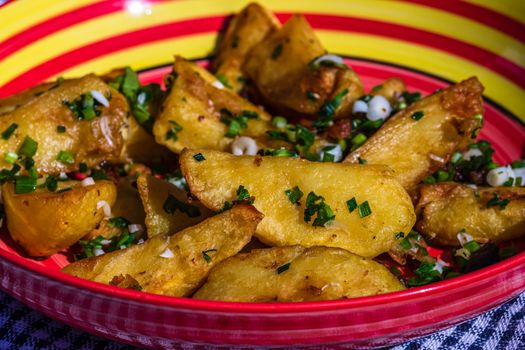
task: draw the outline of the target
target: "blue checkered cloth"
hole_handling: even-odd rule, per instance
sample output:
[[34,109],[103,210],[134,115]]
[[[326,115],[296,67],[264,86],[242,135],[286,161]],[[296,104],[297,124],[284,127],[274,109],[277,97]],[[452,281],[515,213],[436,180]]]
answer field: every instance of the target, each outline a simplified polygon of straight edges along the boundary
[[[28,350],[43,349],[50,350],[61,349],[88,350],[92,349],[121,350],[133,350],[137,348],[110,341],[72,328],[62,323],[52,320],[20,303],[4,293],[0,292],[0,350]],[[482,350],[502,349],[506,350],[525,349],[525,292],[518,297],[498,308],[459,325],[431,335],[421,338],[388,349],[391,350],[416,350],[455,349]]]

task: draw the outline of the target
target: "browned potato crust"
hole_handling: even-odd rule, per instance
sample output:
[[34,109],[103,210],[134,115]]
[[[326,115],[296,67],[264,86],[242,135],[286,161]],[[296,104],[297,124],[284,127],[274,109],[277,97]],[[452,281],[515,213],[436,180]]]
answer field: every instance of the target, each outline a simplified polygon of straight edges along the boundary
[[93,185],[84,187],[78,182],[61,183],[61,187],[73,187],[68,191],[59,193],[42,190],[25,194],[14,194],[14,184],[8,182],[2,186],[2,192],[7,221],[7,226],[12,239],[23,247],[28,255],[37,257],[51,255],[72,245],[92,230],[105,216],[102,208],[97,208],[97,204],[101,201],[106,201],[110,206],[114,204],[116,196],[116,187],[111,181],[98,181]]
[[[463,229],[478,242],[499,242],[517,238],[525,235],[525,187],[503,187],[474,189],[462,184],[452,183],[441,183],[433,185],[420,185],[420,197],[416,207],[419,219],[415,227],[423,234],[434,242],[439,244],[459,246],[457,235]],[[494,196],[496,192],[501,200],[507,199],[511,201],[502,209],[496,205],[489,208],[487,204]]]
[[[396,177],[407,191],[411,192],[418,183],[444,165],[449,159],[452,153],[465,147],[475,139],[474,130],[479,127],[479,121],[473,117],[477,114],[483,113],[483,104],[482,97],[483,87],[477,78],[473,77],[414,103],[387,120],[384,125],[359,148],[347,156],[345,162],[357,163],[359,159],[366,160],[368,164],[384,164],[390,166],[395,172]],[[412,118],[413,114],[420,111],[425,115],[417,121]]]
[[[199,201],[188,196],[186,192],[179,189],[175,186],[166,181],[157,179],[150,175],[140,175],[137,180],[137,185],[146,215],[145,221],[149,238],[162,233],[172,234],[186,228],[194,225],[213,215],[213,212],[200,203]],[[197,208],[199,215],[192,217],[178,209],[172,214],[166,212],[163,207],[169,195],[171,195],[184,204],[193,206]]]
[[57,84],[52,82],[48,83],[43,83],[25,90],[16,94],[0,99],[0,115],[2,115],[11,112],[25,104],[35,98],[39,96]]
[[[313,118],[317,118],[316,114],[324,103],[328,102],[344,90],[348,88],[348,92],[343,98],[340,106],[335,113],[334,118],[350,117],[352,104],[355,100],[364,94],[362,85],[357,75],[350,69],[335,67],[322,67],[312,71],[308,64],[317,57],[326,53],[320,42],[305,18],[301,15],[294,15],[285,23],[281,29],[274,32],[252,50],[247,58],[244,68],[249,78],[252,79],[265,102],[277,112],[289,116],[301,116]],[[315,100],[307,96],[307,92],[316,93],[319,97]]]
[[[149,239],[143,244],[135,245],[125,249],[78,261],[67,266],[61,271],[78,277],[102,283],[109,284],[112,280],[115,285],[114,277],[129,276],[136,281],[143,291],[159,294],[175,296],[189,296],[200,286],[208,274],[211,268],[223,260],[238,253],[249,241],[258,223],[262,219],[262,215],[250,206],[239,205],[228,211],[210,218],[196,225],[172,235],[161,234]],[[173,258],[168,255],[171,251]]]
[[390,104],[395,106],[399,102],[399,98],[402,94],[402,93],[407,91],[406,86],[403,80],[397,77],[393,77],[386,80],[382,83],[370,91],[370,95],[380,95],[386,98],[390,103]]
[[[416,221],[412,203],[407,193],[394,178],[390,170],[384,166],[377,166],[312,162],[295,158],[238,156],[211,150],[184,150],[180,157],[181,168],[193,195],[209,208],[218,212],[226,202],[235,199],[237,190],[242,184],[255,199],[254,205],[265,217],[257,229],[256,235],[262,242],[272,246],[283,246],[299,244],[305,246],[315,246],[322,245],[342,248],[365,257],[374,257],[389,250],[395,242],[395,234],[401,231],[408,232]],[[306,197],[310,191],[323,197],[336,215],[334,224],[326,226],[315,226],[304,221],[304,213]],[[354,196],[359,204],[368,201],[373,213],[361,219],[357,209],[350,214],[346,202]],[[299,205],[292,204],[284,192],[297,185],[304,194]],[[198,161],[193,156],[200,152],[206,160]]]
[[375,261],[357,256],[343,249],[322,247],[305,248],[300,246],[285,247],[253,250],[249,253],[239,254],[227,259],[212,269],[206,283],[194,294],[193,298],[213,300],[245,302],[292,302],[341,299],[386,293],[405,289],[400,282],[386,267]]
[[126,142],[125,149],[125,159],[131,161],[141,163],[147,163],[169,161],[174,160],[176,156],[167,148],[157,143],[152,135],[147,132],[135,119],[133,116],[128,119],[127,137],[125,138]]
[[258,3],[250,3],[241,11],[232,18],[222,39],[218,48],[218,55],[214,63],[216,75],[225,77],[228,84],[231,89],[236,92],[240,92],[244,85],[244,76],[241,69],[247,55],[254,46],[260,42],[267,36],[281,26],[278,20],[273,14]]
[[[228,150],[234,138],[225,137],[228,127],[220,121],[222,109],[226,109],[234,115],[238,115],[245,111],[257,112],[258,119],[248,119],[248,127],[242,130],[243,135],[255,137],[264,136],[271,127],[271,116],[249,102],[228,89],[221,89],[211,85],[217,80],[214,76],[196,64],[185,60],[180,57],[176,57],[174,67],[177,77],[171,90],[164,103],[163,110],[154,125],[153,132],[158,143],[166,146],[172,151],[178,154],[186,147],[191,148],[204,148],[222,150]],[[169,132],[174,126],[173,121],[183,128],[176,133],[176,140],[167,136]]]
[[[38,142],[38,150],[34,158],[36,167],[40,173],[57,173],[63,171],[68,172],[78,169],[78,163],[83,162],[90,166],[98,165],[102,161],[119,162],[124,145],[124,140],[120,130],[127,125],[127,117],[129,110],[128,104],[125,98],[94,75],[88,75],[83,78],[65,81],[40,95],[35,97],[10,113],[4,114],[0,119],[0,131],[7,129],[13,122],[19,126],[8,140],[1,142],[0,149],[0,154],[4,154],[10,151],[17,152],[26,135]],[[64,100],[73,101],[85,93],[90,93],[91,90],[96,90],[107,96],[111,94],[110,104],[109,108],[103,107],[101,115],[92,121],[78,120],[63,102]],[[69,151],[75,155],[75,162],[71,164],[65,164],[56,159],[60,151]],[[0,168],[11,168],[11,164],[7,163],[2,156],[0,160]],[[57,128],[60,124],[66,127],[65,133],[58,133]]]

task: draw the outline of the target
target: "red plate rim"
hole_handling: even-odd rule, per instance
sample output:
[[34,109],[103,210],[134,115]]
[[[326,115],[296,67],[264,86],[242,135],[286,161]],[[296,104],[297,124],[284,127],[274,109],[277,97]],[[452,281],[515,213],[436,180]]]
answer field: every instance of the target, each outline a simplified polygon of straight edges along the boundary
[[136,302],[148,302],[155,305],[205,311],[226,312],[263,313],[310,312],[356,308],[402,301],[409,299],[414,302],[414,298],[436,294],[452,290],[489,277],[497,275],[525,263],[525,251],[515,256],[476,271],[448,280],[433,283],[427,286],[415,287],[402,291],[373,296],[360,297],[342,300],[307,302],[259,303],[211,301],[187,298],[166,296],[126,289],[87,280],[72,276],[57,270],[53,270],[40,265],[32,264],[22,257],[0,249],[0,257],[4,258],[14,264],[48,278],[76,287],[83,288],[92,292],[103,294],[110,297],[117,297]]

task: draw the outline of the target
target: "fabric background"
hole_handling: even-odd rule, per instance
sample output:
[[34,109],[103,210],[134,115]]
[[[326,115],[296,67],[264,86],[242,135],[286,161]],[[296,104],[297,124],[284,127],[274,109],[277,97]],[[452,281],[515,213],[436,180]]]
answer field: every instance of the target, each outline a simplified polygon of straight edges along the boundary
[[[93,349],[102,350],[134,350],[138,348],[110,341],[70,327],[62,323],[50,319],[40,313],[29,308],[4,293],[0,291],[0,350],[34,350],[47,349],[51,350],[60,349],[89,350]],[[506,350],[525,349],[525,292],[518,297],[498,308],[476,318],[440,332],[393,347],[384,349],[395,350],[457,349],[477,350],[482,349],[502,349]]]

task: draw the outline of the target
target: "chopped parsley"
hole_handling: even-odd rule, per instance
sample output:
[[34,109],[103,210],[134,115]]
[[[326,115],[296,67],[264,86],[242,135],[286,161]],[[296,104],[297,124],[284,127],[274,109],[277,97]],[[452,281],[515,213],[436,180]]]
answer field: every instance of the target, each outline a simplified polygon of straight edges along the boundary
[[240,115],[235,115],[231,113],[228,109],[224,108],[220,112],[221,114],[220,121],[228,126],[226,133],[226,137],[233,138],[241,133],[242,129],[246,129],[248,126],[248,119],[258,119],[258,114],[253,111],[248,111],[246,110],[242,111]]
[[67,164],[74,164],[75,162],[75,155],[72,153],[68,151],[61,150],[57,156],[57,158],[56,159],[62,163]]
[[216,249],[208,249],[210,250],[202,251],[203,260],[204,259],[207,263],[211,263],[212,262],[212,258],[208,255],[208,253],[215,252],[218,250]]
[[1,135],[3,140],[8,140],[14,132],[18,127],[19,126],[15,123],[12,123],[3,131]]
[[127,228],[130,223],[126,218],[122,217],[113,217],[109,219],[109,225],[110,227],[123,228]]
[[126,228],[120,235],[114,236],[110,238],[104,238],[103,236],[99,236],[91,240],[80,240],[79,243],[81,249],[79,253],[74,255],[76,260],[77,260],[98,255],[97,252],[106,253],[118,250],[129,247],[134,244],[138,243],[139,238],[143,234],[139,231],[134,233],[130,233]]
[[356,208],[357,210],[358,206],[357,201],[355,197],[352,198],[346,202],[348,210],[351,214]]
[[201,215],[199,208],[196,206],[189,204],[180,201],[171,194],[169,194],[163,205],[164,211],[169,214],[174,214],[178,210],[185,214],[190,218],[197,217]]
[[165,139],[168,140],[176,141],[178,140],[178,136],[177,133],[183,130],[182,126],[175,121],[174,120],[170,120],[169,122],[172,126],[171,127],[166,133]]
[[343,97],[348,93],[349,89],[344,89],[331,100],[322,105],[318,113],[319,118],[313,122],[313,126],[320,130],[324,130],[325,128],[329,126],[333,119],[335,112],[342,102]]
[[198,153],[193,156],[193,157],[196,161],[200,162],[206,159],[203,155],[202,153]]
[[90,121],[101,115],[101,110],[102,104],[92,97],[91,91],[83,94],[81,94],[80,97],[71,102],[67,99],[62,102],[66,107],[70,109],[74,116],[79,120],[83,120]]
[[272,52],[271,57],[274,60],[279,59],[277,58],[281,56],[283,49],[283,44],[281,43],[279,43],[274,49]]
[[414,112],[411,116],[412,120],[419,121],[422,117],[423,119],[424,113],[423,111],[422,111],[418,111]]
[[324,197],[316,195],[314,192],[310,192],[307,197],[304,212],[304,222],[310,222],[313,216],[316,215],[316,217],[312,225],[315,226],[325,226],[326,223],[335,219],[335,215],[329,205],[326,204]]
[[298,186],[295,186],[294,188],[286,190],[285,193],[285,194],[293,205],[294,204],[300,205],[300,199],[303,197],[304,193],[300,190]]
[[487,203],[487,208],[498,206],[500,210],[503,210],[507,205],[510,201],[511,200],[507,198],[502,200],[497,192],[493,192],[492,194],[493,196]]
[[288,270],[289,270],[289,268],[291,264],[292,263],[287,263],[285,264],[284,264],[280,266],[276,269],[277,274],[280,274]]
[[251,196],[250,195],[247,189],[242,185],[240,185],[236,191],[237,199],[238,202],[244,202],[246,201],[250,203],[248,204],[253,204],[254,200],[255,199]]

